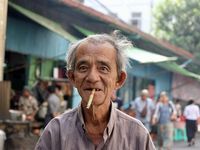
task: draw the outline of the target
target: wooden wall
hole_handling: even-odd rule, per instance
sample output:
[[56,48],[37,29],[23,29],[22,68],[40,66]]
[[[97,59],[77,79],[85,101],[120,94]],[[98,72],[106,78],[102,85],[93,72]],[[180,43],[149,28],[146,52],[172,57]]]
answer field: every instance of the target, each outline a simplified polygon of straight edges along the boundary
[[10,81],[1,81],[0,84],[0,120],[9,119],[9,115],[10,101],[11,85]]

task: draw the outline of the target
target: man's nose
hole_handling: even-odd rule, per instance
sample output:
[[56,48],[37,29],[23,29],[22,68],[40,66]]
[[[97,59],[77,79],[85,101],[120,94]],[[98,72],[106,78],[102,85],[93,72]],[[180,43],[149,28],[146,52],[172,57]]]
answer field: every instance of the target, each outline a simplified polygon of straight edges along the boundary
[[98,79],[100,79],[98,70],[94,67],[92,67],[88,73],[87,76],[87,78],[86,78],[88,82],[96,82],[100,80]]

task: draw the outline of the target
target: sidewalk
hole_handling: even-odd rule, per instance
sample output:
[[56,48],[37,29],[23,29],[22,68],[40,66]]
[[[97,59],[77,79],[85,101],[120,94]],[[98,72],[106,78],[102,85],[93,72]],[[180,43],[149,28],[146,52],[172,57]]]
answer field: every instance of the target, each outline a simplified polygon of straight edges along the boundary
[[172,149],[173,150],[200,150],[200,133],[197,133],[196,138],[195,145],[194,146],[188,147],[187,142],[183,141],[176,141],[175,140],[174,145]]
[[[195,145],[193,146],[188,147],[188,143],[187,142],[182,140],[180,141],[174,141],[174,146],[173,144],[172,150],[200,150],[200,133],[197,133],[196,136]],[[156,141],[155,144],[157,149],[158,148],[157,145]]]

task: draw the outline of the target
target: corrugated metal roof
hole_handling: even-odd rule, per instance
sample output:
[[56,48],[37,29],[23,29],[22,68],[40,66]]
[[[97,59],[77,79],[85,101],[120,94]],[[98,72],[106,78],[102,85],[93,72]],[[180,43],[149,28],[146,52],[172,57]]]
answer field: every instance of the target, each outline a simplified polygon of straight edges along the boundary
[[84,28],[77,25],[73,25],[77,30],[86,36],[87,36],[95,34],[96,33],[89,30]]
[[161,55],[150,52],[134,47],[129,49],[126,52],[128,56],[129,57],[134,60],[138,61],[140,63],[155,63],[169,61],[173,61],[177,59],[176,57],[168,57]]
[[168,61],[168,62],[157,63],[157,65],[167,70],[171,71],[175,73],[178,73],[185,76],[191,77],[195,79],[200,80],[200,75],[193,73],[178,65],[177,63]]
[[134,60],[139,62],[140,63],[154,63],[159,66],[169,71],[180,74],[185,76],[194,78],[195,79],[200,80],[200,75],[193,73],[178,65],[175,61],[178,58],[174,57],[168,57],[161,55],[149,52],[146,51],[135,47],[132,48],[127,50],[127,53],[128,57]]
[[7,3],[14,9],[20,13],[24,15],[34,21],[50,30],[60,35],[64,38],[70,41],[71,42],[77,41],[77,38],[72,35],[65,30],[61,25],[53,21],[38,14],[33,12],[18,5],[11,2]]
[[72,8],[75,9],[79,10],[82,13],[92,17],[103,22],[107,24],[113,25],[117,27],[119,29],[126,32],[126,33],[135,34],[139,35],[142,39],[147,40],[147,41],[152,43],[152,45],[158,45],[165,49],[170,51],[174,53],[175,54],[177,54],[186,58],[193,58],[193,54],[190,53],[190,52],[183,49],[174,45],[173,45],[166,41],[160,40],[144,32],[143,32],[134,26],[129,25],[115,18],[104,14],[95,10],[80,3],[75,1],[69,0],[61,0],[57,2],[60,3]]

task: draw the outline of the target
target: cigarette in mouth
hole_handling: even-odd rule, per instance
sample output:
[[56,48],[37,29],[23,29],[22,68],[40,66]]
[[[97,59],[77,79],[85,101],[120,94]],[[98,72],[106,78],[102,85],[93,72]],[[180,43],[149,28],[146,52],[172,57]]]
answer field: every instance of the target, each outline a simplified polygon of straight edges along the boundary
[[89,97],[88,104],[87,102],[87,107],[85,108],[89,109],[92,103],[93,97],[94,97],[95,89],[93,89],[91,95]]

